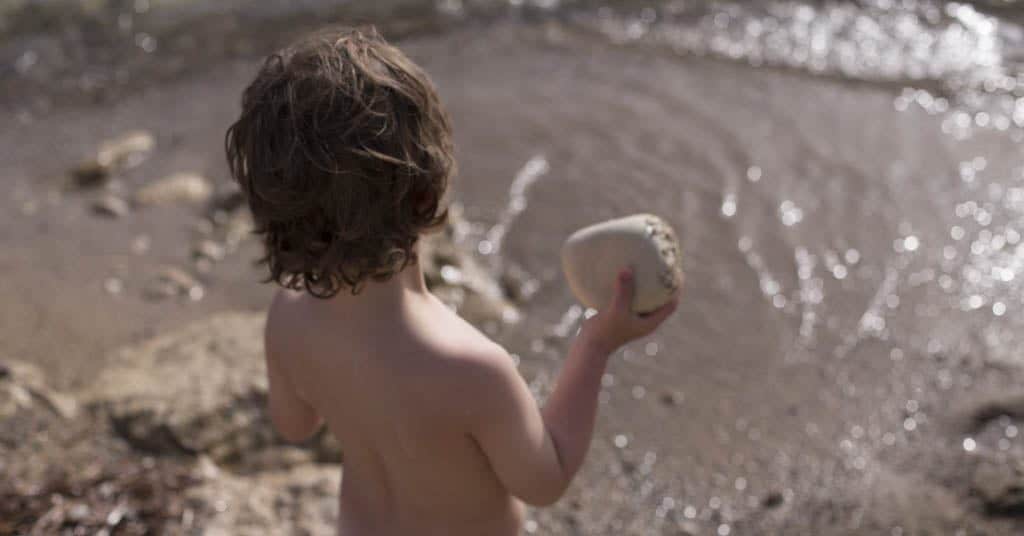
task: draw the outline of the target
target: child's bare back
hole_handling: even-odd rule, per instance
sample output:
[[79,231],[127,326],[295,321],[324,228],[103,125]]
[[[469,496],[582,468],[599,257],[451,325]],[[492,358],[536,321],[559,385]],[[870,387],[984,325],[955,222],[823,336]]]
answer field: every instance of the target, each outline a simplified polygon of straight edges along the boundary
[[539,408],[508,354],[446,307],[427,290],[417,258],[418,238],[442,226],[448,215],[442,203],[454,165],[450,123],[428,78],[415,64],[373,32],[345,31],[314,35],[270,57],[244,93],[241,117],[229,128],[225,142],[230,170],[242,189],[264,243],[269,279],[284,287],[271,305],[266,331],[270,415],[277,430],[286,440],[303,441],[325,424],[343,448],[344,463],[338,528],[343,536],[434,535],[516,535],[522,527],[523,503],[544,507],[560,499],[582,464],[592,436],[601,378],[610,355],[622,344],[651,332],[674,311],[675,301],[643,318],[635,314],[631,271],[621,271],[612,302],[583,323],[543,408]]
[[[522,506],[502,485],[481,449],[470,434],[477,400],[472,399],[473,376],[481,367],[509,367],[510,357],[423,289],[406,292],[404,296],[374,288],[357,297],[345,296],[326,302],[287,291],[279,292],[269,314],[266,336],[272,386],[271,406],[280,429],[301,440],[316,430],[320,416],[343,447],[344,465],[339,528],[344,535],[516,535],[521,524]],[[366,299],[378,302],[366,308]]]

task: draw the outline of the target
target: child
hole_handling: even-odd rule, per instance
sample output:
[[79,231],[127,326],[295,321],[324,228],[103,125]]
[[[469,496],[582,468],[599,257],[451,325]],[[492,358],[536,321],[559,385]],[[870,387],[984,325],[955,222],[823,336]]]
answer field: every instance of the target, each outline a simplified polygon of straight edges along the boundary
[[550,505],[560,498],[582,463],[591,438],[601,377],[611,353],[626,342],[650,333],[675,310],[676,301],[643,318],[632,313],[632,275],[627,269],[620,274],[615,297],[602,312],[584,322],[570,349],[554,390],[540,411],[509,355],[429,293],[416,258],[418,237],[446,222],[442,201],[454,164],[449,120],[426,74],[371,30],[317,34],[269,58],[244,94],[241,117],[227,131],[226,148],[231,171],[245,194],[267,251],[263,259],[272,280],[282,285],[270,308],[265,335],[271,419],[285,440],[303,441],[325,423],[343,447],[345,459],[338,529],[343,536],[428,535],[518,535],[525,504]]

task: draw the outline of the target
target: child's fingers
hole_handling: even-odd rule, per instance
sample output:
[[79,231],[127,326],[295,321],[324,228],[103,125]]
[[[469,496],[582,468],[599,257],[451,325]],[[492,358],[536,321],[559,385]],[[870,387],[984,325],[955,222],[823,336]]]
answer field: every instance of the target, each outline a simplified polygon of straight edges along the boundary
[[679,301],[677,296],[666,304],[659,308],[638,318],[637,321],[637,326],[640,332],[646,334],[653,331],[670,316],[676,311]]
[[614,296],[610,305],[610,310],[617,312],[627,312],[631,309],[634,296],[634,285],[632,269],[627,267],[619,271],[615,284]]

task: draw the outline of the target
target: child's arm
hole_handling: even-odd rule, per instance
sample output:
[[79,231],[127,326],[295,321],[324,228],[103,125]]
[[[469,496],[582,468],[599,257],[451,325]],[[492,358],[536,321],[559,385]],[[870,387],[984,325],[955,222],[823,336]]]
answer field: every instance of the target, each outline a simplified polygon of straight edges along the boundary
[[285,369],[280,362],[280,356],[268,337],[265,338],[267,372],[269,385],[268,402],[270,417],[275,428],[284,439],[291,442],[301,442],[311,437],[322,425],[322,420],[313,407],[301,397],[293,385]]
[[499,478],[510,492],[527,503],[540,506],[552,504],[560,498],[582,464],[592,436],[601,381],[610,354],[625,343],[653,332],[676,308],[676,300],[648,316],[640,317],[632,312],[633,286],[631,273],[624,271],[619,277],[613,302],[597,315],[586,322],[572,345],[555,387],[543,410],[539,411],[525,383],[507,357],[488,361],[493,365],[480,371],[476,385],[479,405],[474,414],[473,436],[486,454]]

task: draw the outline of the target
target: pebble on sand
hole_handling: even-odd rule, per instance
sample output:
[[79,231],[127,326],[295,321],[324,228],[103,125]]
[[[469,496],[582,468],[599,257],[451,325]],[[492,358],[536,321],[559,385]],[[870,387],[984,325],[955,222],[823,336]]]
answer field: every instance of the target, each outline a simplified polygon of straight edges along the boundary
[[777,507],[781,505],[784,501],[784,497],[782,493],[777,491],[770,492],[762,499],[761,503],[762,507],[768,509],[772,509]]
[[95,160],[88,160],[73,167],[70,173],[75,184],[80,187],[86,188],[98,186],[105,182],[110,177],[110,169],[100,164]]
[[163,299],[185,294],[195,301],[202,299],[204,292],[202,285],[190,274],[180,268],[171,266],[163,269],[152,284],[145,288],[144,297],[151,299]]
[[107,293],[114,295],[119,294],[123,291],[124,287],[123,281],[116,277],[108,277],[104,282],[104,288]]
[[684,398],[682,394],[674,391],[666,391],[660,395],[659,399],[664,405],[669,406],[674,406],[682,403]]
[[133,240],[131,244],[131,249],[134,254],[141,255],[149,251],[151,244],[151,240],[149,236],[144,234],[136,237]]
[[119,218],[127,215],[130,211],[128,203],[122,198],[112,195],[105,195],[94,202],[92,206],[93,211],[100,215],[113,218]]
[[106,141],[101,145],[96,158],[97,163],[108,168],[134,167],[141,163],[152,151],[156,144],[154,136],[149,131],[139,130],[130,132],[118,138]]
[[213,193],[213,189],[209,181],[200,174],[188,172],[182,172],[170,175],[149,184],[141,188],[135,193],[134,201],[141,205],[161,205],[179,202],[198,203],[208,201]]
[[225,247],[218,243],[212,240],[204,239],[199,242],[194,246],[193,251],[194,255],[198,258],[204,258],[213,261],[220,261],[225,257],[226,253]]
[[113,173],[120,169],[134,167],[143,162],[153,150],[155,146],[155,138],[150,132],[140,130],[130,132],[120,137],[109,140],[102,143],[95,157],[86,160],[80,163],[71,170],[71,175],[76,186],[87,188],[98,186],[106,182]]

